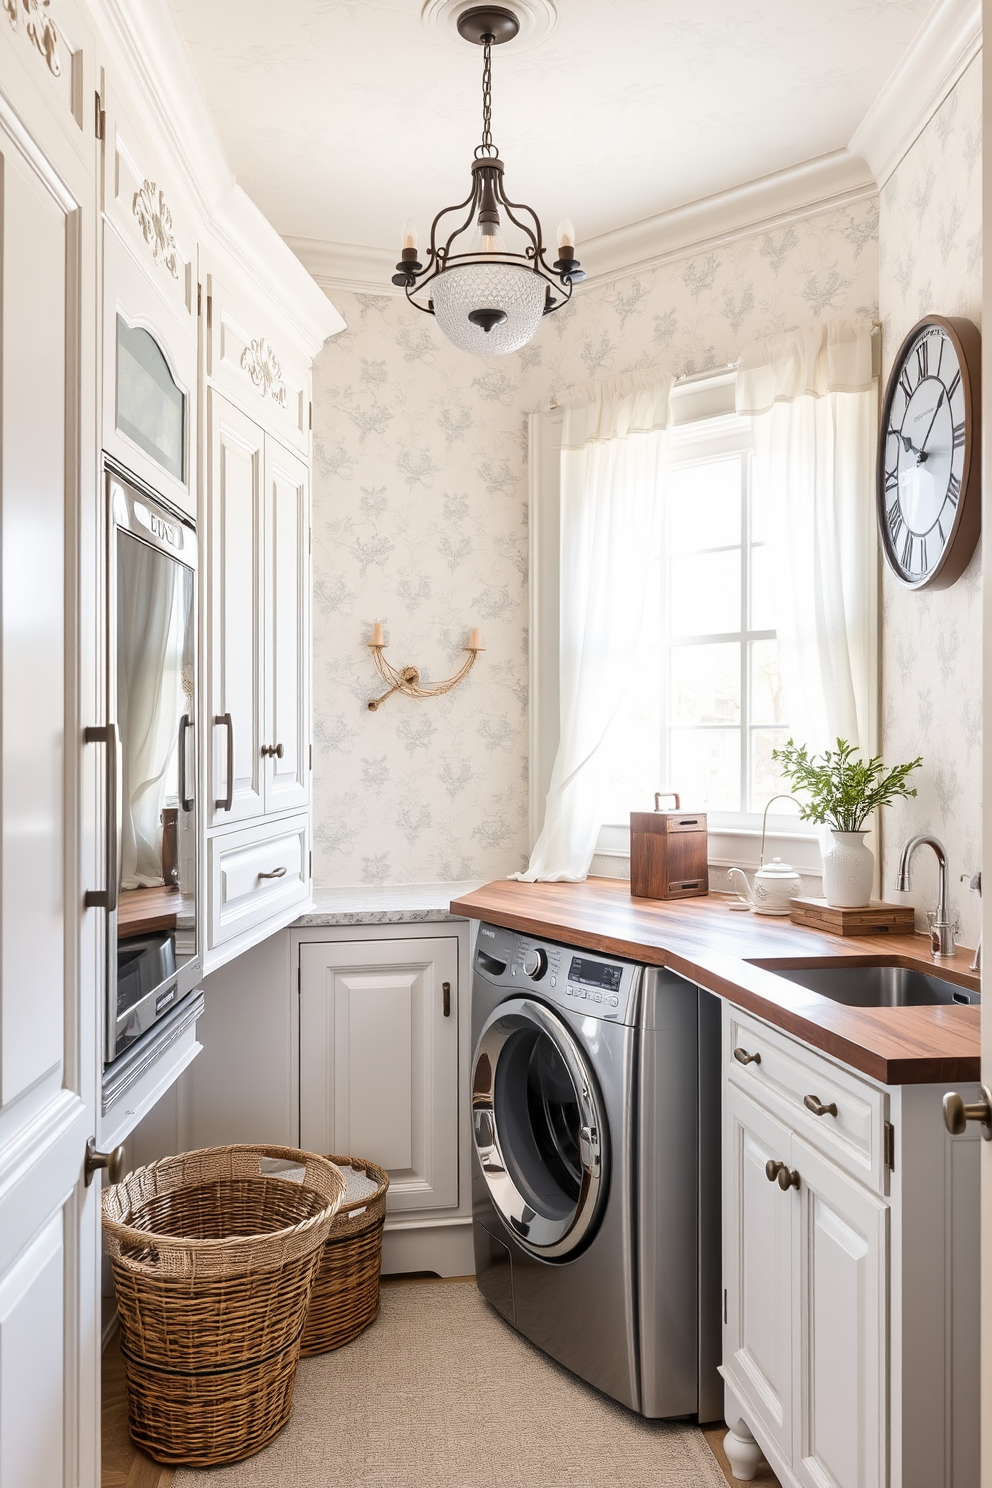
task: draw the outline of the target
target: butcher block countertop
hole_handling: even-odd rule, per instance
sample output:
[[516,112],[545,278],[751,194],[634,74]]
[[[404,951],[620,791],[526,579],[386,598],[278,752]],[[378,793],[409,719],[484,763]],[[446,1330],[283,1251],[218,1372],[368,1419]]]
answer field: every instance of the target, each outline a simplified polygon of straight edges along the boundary
[[880,1082],[890,1085],[974,1081],[980,1079],[980,1008],[954,1005],[894,1008],[857,1008],[845,1006],[772,974],[774,968],[893,962],[976,989],[980,979],[968,970],[972,952],[962,950],[952,959],[933,961],[926,936],[879,934],[862,938],[834,936],[793,924],[789,919],[728,911],[729,896],[717,894],[669,902],[632,899],[625,880],[590,878],[580,883],[529,883],[499,879],[451,901],[451,912],[552,940],[645,963],[667,967]]

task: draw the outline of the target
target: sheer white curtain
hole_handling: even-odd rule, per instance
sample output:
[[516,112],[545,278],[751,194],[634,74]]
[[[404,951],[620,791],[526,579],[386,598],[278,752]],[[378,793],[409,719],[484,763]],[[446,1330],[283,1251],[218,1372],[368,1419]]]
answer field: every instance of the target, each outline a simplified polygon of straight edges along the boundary
[[796,740],[819,752],[841,737],[869,752],[876,747],[876,546],[874,512],[874,467],[877,421],[870,324],[834,321],[755,344],[743,353],[737,379],[737,411],[751,416],[754,442],[753,473],[756,495],[765,502],[773,563],[778,641],[790,730]]
[[601,824],[599,811],[602,783],[609,764],[607,735],[633,674],[643,617],[651,556],[657,540],[671,378],[654,378],[650,383],[619,382],[598,388],[592,400],[565,411],[560,469],[561,591],[560,614],[560,734],[542,828],[526,872],[514,876],[528,880],[582,880],[588,872]]

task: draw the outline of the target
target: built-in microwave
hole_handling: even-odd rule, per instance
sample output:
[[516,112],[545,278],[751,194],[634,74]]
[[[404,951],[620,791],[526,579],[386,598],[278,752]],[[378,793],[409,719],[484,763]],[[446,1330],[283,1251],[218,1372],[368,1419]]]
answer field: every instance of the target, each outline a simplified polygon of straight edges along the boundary
[[107,725],[90,732],[107,745],[106,889],[87,896],[106,910],[105,1109],[113,1092],[122,1093],[146,1049],[152,1049],[164,1024],[177,1025],[177,1010],[197,985],[202,972],[197,923],[197,538],[193,524],[108,461],[106,480],[108,511],[107,616]]

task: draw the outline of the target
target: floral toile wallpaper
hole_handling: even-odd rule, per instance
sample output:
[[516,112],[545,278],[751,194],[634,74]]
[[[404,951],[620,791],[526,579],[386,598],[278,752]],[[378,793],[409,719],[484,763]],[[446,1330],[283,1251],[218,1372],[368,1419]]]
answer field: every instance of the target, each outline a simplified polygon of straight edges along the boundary
[[[878,202],[867,200],[737,240],[579,294],[573,304],[545,321],[532,344],[500,360],[476,359],[449,346],[432,321],[396,297],[334,294],[349,329],[328,342],[316,366],[314,528],[315,880],[326,885],[484,879],[517,870],[527,857],[527,413],[597,380],[658,366],[680,373],[712,369],[733,361],[744,342],[820,318],[876,314]],[[485,650],[469,678],[452,694],[423,702],[396,695],[371,714],[365,701],[384,690],[366,647],[375,620],[384,621],[390,662],[420,667],[423,681],[443,679],[459,666],[469,626],[479,626]]]
[[[932,832],[943,842],[948,854],[952,903],[961,920],[960,942],[974,947],[981,927],[978,897],[960,882],[962,873],[969,878],[980,868],[982,823],[981,550],[961,579],[948,590],[909,592],[885,568],[882,592],[882,745],[886,761],[897,762],[922,754],[925,763],[918,777],[918,797],[887,809],[883,825],[883,894],[892,899],[897,860],[902,844],[915,832]],[[982,234],[982,102],[980,57],[975,60],[881,192],[879,242],[880,312],[883,323],[883,363],[886,374],[905,334],[926,313],[966,317],[981,326]],[[914,863],[913,902],[919,910],[936,904],[936,869],[933,855],[922,849]]]

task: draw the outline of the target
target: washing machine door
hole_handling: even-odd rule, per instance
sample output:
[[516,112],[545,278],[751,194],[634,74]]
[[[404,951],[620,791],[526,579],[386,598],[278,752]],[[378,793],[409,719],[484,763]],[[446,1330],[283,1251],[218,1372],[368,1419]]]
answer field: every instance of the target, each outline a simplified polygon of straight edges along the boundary
[[520,1245],[542,1258],[562,1260],[591,1239],[607,1193],[608,1137],[597,1084],[585,1055],[564,1021],[546,1006],[528,998],[510,998],[497,1007],[483,1026],[474,1055],[472,1089],[473,1133],[477,1157],[496,1208]]

